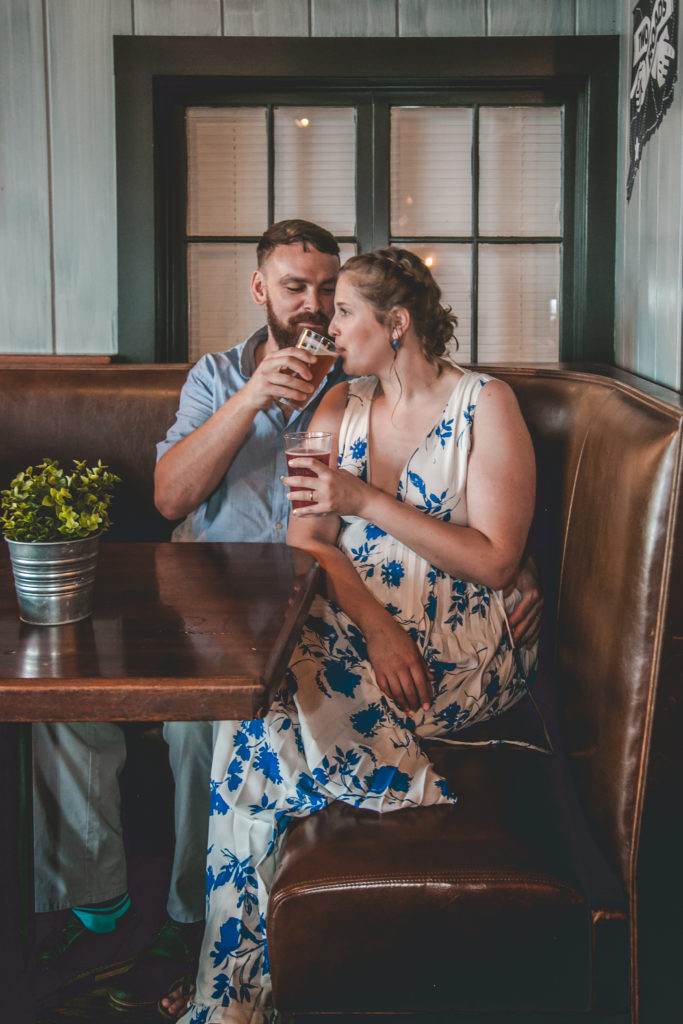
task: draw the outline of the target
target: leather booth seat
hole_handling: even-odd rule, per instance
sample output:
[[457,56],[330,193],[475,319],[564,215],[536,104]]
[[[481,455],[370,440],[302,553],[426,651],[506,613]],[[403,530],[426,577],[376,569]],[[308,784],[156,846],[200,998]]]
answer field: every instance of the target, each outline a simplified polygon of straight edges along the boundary
[[[678,970],[683,954],[681,934],[683,838],[682,671],[683,664],[682,505],[683,402],[675,393],[609,367],[485,367],[513,386],[533,437],[539,485],[531,543],[541,570],[545,607],[539,671],[533,692],[555,752],[550,754],[523,745],[544,734],[529,698],[483,734],[462,734],[462,746],[431,745],[432,757],[459,797],[456,806],[409,810],[381,816],[334,805],[293,826],[282,847],[268,912],[269,949],[276,1007],[297,1021],[391,1018],[407,1022],[443,1020],[497,1024],[510,1021],[663,1024],[679,1016]],[[171,526],[155,513],[152,501],[154,447],[172,420],[187,366],[114,366],[85,369],[0,369],[0,485],[41,457],[101,459],[122,477],[109,539],[167,539]]]

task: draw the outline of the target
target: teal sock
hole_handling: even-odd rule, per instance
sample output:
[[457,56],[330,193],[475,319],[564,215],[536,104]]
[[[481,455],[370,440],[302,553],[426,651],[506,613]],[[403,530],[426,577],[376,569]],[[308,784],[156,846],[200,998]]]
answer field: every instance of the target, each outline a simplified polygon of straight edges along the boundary
[[131,905],[131,901],[127,891],[121,896],[99,904],[72,908],[73,912],[82,922],[88,930],[99,934],[110,933],[115,930],[117,921],[127,912]]

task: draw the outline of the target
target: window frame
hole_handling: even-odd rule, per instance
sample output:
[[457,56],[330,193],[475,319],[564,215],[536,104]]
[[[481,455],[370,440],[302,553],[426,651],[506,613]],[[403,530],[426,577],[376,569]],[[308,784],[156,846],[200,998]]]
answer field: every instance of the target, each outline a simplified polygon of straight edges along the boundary
[[[359,109],[359,148],[372,137],[384,150],[389,168],[389,106],[419,93],[441,103],[498,99],[506,105],[529,98],[537,102],[561,102],[565,107],[566,177],[563,187],[565,229],[561,288],[572,300],[563,303],[560,360],[613,363],[618,71],[618,39],[606,37],[439,39],[187,39],[155,37],[115,37],[118,226],[119,230],[119,356],[134,361],[186,361],[182,323],[187,321],[182,299],[186,292],[185,261],[170,258],[178,240],[174,233],[186,196],[168,181],[176,160],[185,155],[169,152],[186,96],[210,96],[206,90],[228,89],[232,103],[242,95],[267,103],[300,102],[305,89],[330,105],[345,105],[345,99],[366,92],[386,100],[385,124],[373,120],[371,108]],[[375,244],[366,227],[373,221],[389,233],[389,195],[376,173],[369,183],[358,181],[358,195],[373,207],[370,222],[359,211],[359,246],[366,250]]]

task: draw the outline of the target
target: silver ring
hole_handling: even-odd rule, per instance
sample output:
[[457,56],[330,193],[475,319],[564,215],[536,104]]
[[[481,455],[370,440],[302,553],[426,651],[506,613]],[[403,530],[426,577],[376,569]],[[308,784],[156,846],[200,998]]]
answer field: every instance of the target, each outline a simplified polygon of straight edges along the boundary
[[312,504],[315,500],[314,495],[314,491],[310,489],[309,494],[309,500]]

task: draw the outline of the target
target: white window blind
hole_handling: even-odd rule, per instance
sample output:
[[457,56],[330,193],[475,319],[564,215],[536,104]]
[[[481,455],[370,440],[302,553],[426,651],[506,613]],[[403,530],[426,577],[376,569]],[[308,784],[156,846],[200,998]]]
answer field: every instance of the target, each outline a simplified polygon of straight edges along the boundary
[[393,107],[391,111],[391,153],[390,176],[391,202],[391,235],[396,236],[470,235],[472,228],[471,190],[472,112],[467,108],[412,107]]
[[309,107],[276,107],[274,113],[274,132],[275,162],[274,179],[275,221],[293,217],[300,217],[320,224],[337,235],[354,235],[356,230],[356,201],[355,188],[356,172],[355,107]]
[[187,233],[192,236],[231,236],[262,233],[267,220],[267,142],[265,108],[207,108],[195,107],[187,110],[186,121],[188,168]]
[[266,321],[262,308],[254,303],[249,288],[251,277],[256,265],[255,245],[235,243],[193,243],[188,246],[189,340],[189,360],[194,362],[203,354],[233,348]]
[[442,302],[451,307],[458,321],[455,333],[458,345],[452,344],[448,352],[449,358],[458,363],[469,362],[471,349],[471,246],[463,244],[451,245],[436,243],[411,243],[409,248],[417,254],[430,269],[442,292]]
[[478,362],[556,361],[558,357],[559,335],[559,288],[561,261],[560,246],[548,244],[525,244],[507,245],[489,244],[479,246]]
[[[561,107],[479,105],[477,118],[471,106],[390,106],[390,162],[388,168],[390,236],[428,260],[445,299],[457,315],[459,351],[451,353],[458,362],[553,361],[558,360],[561,293],[563,114]],[[274,106],[272,179],[269,185],[267,110],[262,106],[188,108],[186,119],[188,164],[187,251],[189,358],[236,345],[263,322],[263,312],[250,298],[249,281],[255,265],[255,240],[268,225],[268,192],[272,195],[274,221],[298,216],[324,225],[337,236],[356,237],[356,119],[354,106]],[[478,189],[474,195],[472,145],[478,146]],[[342,244],[342,261],[357,250],[355,241]],[[374,172],[384,156],[379,152],[373,155]],[[473,302],[477,307],[476,349],[474,334]],[[473,282],[473,255],[477,274]]]
[[562,118],[560,108],[530,107],[505,108],[485,107],[480,110],[479,133],[479,228],[482,235],[497,236],[556,236],[561,233],[562,159]]

